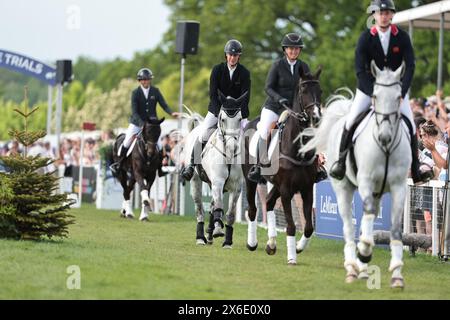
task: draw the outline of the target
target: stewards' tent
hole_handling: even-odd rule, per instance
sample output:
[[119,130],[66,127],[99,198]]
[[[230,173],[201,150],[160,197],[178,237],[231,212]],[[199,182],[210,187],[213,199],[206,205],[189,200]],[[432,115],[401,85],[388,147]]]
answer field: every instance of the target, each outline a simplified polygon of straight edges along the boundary
[[440,33],[439,42],[438,77],[437,84],[438,89],[442,89],[443,83],[443,67],[444,31],[450,29],[450,0],[443,1],[440,1],[399,12],[394,17],[393,23],[401,26],[408,27],[411,39],[413,39],[414,28],[439,30]]

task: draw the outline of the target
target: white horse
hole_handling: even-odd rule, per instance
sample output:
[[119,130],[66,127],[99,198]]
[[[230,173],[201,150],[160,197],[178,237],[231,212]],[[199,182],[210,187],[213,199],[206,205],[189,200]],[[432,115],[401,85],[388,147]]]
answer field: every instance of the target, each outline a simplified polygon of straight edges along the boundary
[[[242,184],[242,170],[240,165],[241,145],[241,123],[242,117],[240,106],[247,93],[238,99],[223,96],[220,92],[222,107],[218,117],[218,127],[211,136],[206,144],[200,161],[200,150],[196,150],[194,158],[197,165],[195,173],[191,183],[191,194],[195,203],[197,219],[197,245],[213,244],[213,238],[226,236],[222,247],[227,248],[232,248],[233,226],[235,219],[237,201],[241,192]],[[204,212],[201,199],[202,185],[202,180],[208,183],[212,191],[212,197],[210,217],[207,240],[204,235]],[[203,129],[202,124],[193,129],[186,138],[186,143],[184,151],[185,163],[189,163],[192,150]],[[229,204],[226,216],[226,226],[222,220],[224,211],[223,198],[224,192],[229,192]],[[224,233],[223,227],[227,227]]]
[[[404,63],[397,71],[386,70],[380,71],[373,61],[371,67],[372,73],[376,79],[373,95],[373,110],[368,121],[357,138],[354,147],[354,156],[358,173],[354,172],[350,157],[347,158],[347,168],[346,176],[342,181],[331,179],[332,185],[336,193],[340,214],[343,221],[345,242],[344,252],[345,256],[346,282],[351,283],[358,278],[367,278],[367,263],[370,262],[374,245],[373,229],[374,221],[379,212],[381,196],[385,193],[390,191],[392,200],[391,217],[392,222],[391,233],[391,259],[389,269],[392,273],[391,288],[404,288],[404,280],[401,272],[403,264],[402,219],[407,186],[406,181],[412,159],[411,154],[409,132],[401,120],[400,108],[401,98],[401,84],[400,80],[405,67]],[[326,152],[328,167],[338,160],[339,150],[339,142],[333,137],[340,137],[345,123],[345,116],[348,112],[352,101],[342,96],[334,96],[330,101],[315,137],[300,151],[304,152],[316,148],[318,152]],[[352,221],[352,200],[356,185],[364,204],[364,215],[362,219],[359,242],[356,248],[354,227]]]

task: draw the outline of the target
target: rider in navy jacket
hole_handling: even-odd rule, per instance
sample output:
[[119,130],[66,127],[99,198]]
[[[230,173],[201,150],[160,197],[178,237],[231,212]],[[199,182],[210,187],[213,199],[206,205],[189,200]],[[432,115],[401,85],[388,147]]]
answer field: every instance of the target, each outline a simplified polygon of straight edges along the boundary
[[411,173],[414,183],[428,181],[433,175],[431,171],[421,172],[419,168],[417,136],[411,108],[409,104],[409,91],[413,78],[415,67],[414,51],[408,34],[391,23],[396,10],[393,0],[373,0],[369,9],[376,21],[376,25],[362,33],[358,42],[355,54],[355,66],[358,83],[358,88],[352,105],[346,119],[346,123],[341,138],[339,160],[331,167],[330,174],[333,178],[341,180],[345,177],[346,169],[345,162],[354,132],[359,123],[356,123],[356,119],[370,108],[372,101],[373,89],[375,80],[371,72],[370,62],[374,61],[379,69],[389,68],[395,71],[405,62],[405,72],[401,80],[402,84],[402,100],[400,110],[410,130],[411,140],[412,159]]

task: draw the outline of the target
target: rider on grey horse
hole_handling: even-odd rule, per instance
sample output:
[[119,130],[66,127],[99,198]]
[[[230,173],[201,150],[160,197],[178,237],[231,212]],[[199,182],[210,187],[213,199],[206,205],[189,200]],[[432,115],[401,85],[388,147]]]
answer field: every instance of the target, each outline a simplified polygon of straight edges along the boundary
[[[292,33],[288,33],[282,40],[282,47],[285,57],[274,62],[267,77],[265,90],[268,97],[262,109],[260,122],[258,125],[258,131],[259,137],[257,154],[261,156],[257,158],[258,164],[252,167],[248,175],[248,179],[256,183],[261,182],[261,165],[269,162],[267,154],[267,142],[272,124],[278,120],[285,107],[291,107],[293,103],[295,90],[299,80],[307,74],[311,73],[309,66],[303,61],[298,59],[304,46],[303,40],[300,34]],[[322,168],[320,168],[316,183],[327,178],[327,172]]]
[[415,62],[414,51],[408,34],[391,23],[396,10],[393,0],[373,0],[368,13],[380,12],[375,17],[376,25],[361,34],[356,50],[355,65],[358,82],[358,88],[343,131],[340,146],[339,160],[333,166],[330,171],[330,175],[335,179],[342,180],[346,172],[346,159],[353,135],[358,125],[356,119],[370,108],[372,101],[373,90],[375,79],[370,70],[371,61],[374,60],[379,69],[388,68],[396,71],[405,61],[406,69],[402,79],[402,99],[400,110],[405,119],[410,131],[411,138],[412,162],[411,173],[414,183],[427,181],[432,178],[432,171],[421,172],[419,168],[418,151],[418,145],[415,125],[411,108],[409,104],[409,91],[412,81],[415,68]]
[[[111,171],[115,174],[120,170],[122,163],[126,157],[128,150],[132,143],[134,136],[138,134],[141,130],[147,118],[157,118],[156,109],[156,104],[159,103],[167,113],[174,117],[178,117],[179,113],[173,112],[167,104],[164,98],[158,88],[151,85],[151,81],[154,77],[152,71],[147,68],[141,68],[137,74],[137,79],[140,83],[140,85],[137,89],[133,91],[131,100],[132,108],[132,114],[130,118],[130,123],[128,127],[121,151],[119,160],[110,166]],[[165,175],[160,168],[159,171],[159,176]]]
[[202,125],[202,132],[193,149],[190,162],[184,169],[181,174],[185,180],[190,181],[193,177],[195,165],[195,151],[200,149],[200,142],[202,151],[217,124],[221,105],[219,94],[219,90],[226,97],[231,97],[237,99],[247,93],[246,97],[241,106],[242,118],[241,127],[245,127],[249,113],[249,106],[251,84],[250,73],[243,65],[239,63],[240,57],[242,53],[242,44],[236,40],[231,40],[226,43],[224,50],[226,62],[216,65],[211,72],[210,83],[210,103],[208,108],[208,112]]

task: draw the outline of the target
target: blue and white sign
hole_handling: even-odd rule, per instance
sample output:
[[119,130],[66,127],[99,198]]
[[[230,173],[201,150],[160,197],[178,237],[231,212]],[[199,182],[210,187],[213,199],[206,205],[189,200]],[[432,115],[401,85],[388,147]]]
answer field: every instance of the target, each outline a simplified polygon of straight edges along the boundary
[[[316,185],[316,233],[319,237],[335,239],[343,239],[343,223],[340,216],[336,196],[332,187],[331,182],[327,180]],[[391,223],[390,217],[391,207],[391,199],[390,194],[383,195],[379,214],[374,224],[374,230],[379,230],[390,231]],[[352,205],[353,219],[353,223],[355,227],[355,234],[357,240],[359,237],[360,224],[363,213],[363,204],[359,193],[355,193]]]
[[5,68],[26,75],[34,77],[41,81],[53,86],[56,85],[56,68],[26,56],[21,55],[13,52],[7,51],[0,49],[0,68]]

